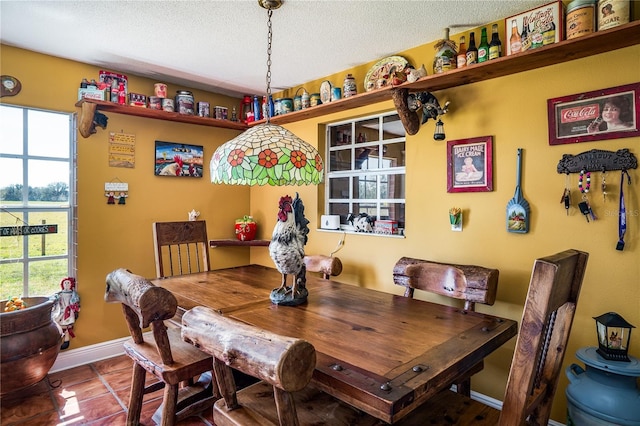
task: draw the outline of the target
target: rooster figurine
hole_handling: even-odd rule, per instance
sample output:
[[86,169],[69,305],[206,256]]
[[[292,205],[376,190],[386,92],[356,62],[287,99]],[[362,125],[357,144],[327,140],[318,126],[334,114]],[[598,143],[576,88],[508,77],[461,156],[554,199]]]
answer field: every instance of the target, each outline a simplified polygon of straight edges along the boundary
[[[304,215],[304,205],[297,192],[294,200],[288,195],[280,198],[278,216],[269,247],[269,253],[282,277],[282,283],[280,287],[272,290],[270,298],[273,303],[279,305],[295,306],[306,302],[308,294],[306,286],[306,269],[304,261],[305,254],[304,250],[308,237],[309,230],[308,225],[309,221]],[[293,275],[293,281],[290,288],[287,284],[287,275]]]

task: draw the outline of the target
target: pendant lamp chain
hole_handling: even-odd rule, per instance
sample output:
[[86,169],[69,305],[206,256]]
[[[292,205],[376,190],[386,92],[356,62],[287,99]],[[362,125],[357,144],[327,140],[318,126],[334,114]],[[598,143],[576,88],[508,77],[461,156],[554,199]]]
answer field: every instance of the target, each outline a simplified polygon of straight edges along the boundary
[[[268,36],[267,59],[267,71],[266,76],[267,92],[266,90],[267,98],[268,102],[271,98],[271,67],[272,37],[272,24],[271,19],[273,11],[270,7],[268,10],[268,19],[267,23],[268,31]],[[270,121],[270,114],[267,113],[265,118],[267,123],[271,122]]]

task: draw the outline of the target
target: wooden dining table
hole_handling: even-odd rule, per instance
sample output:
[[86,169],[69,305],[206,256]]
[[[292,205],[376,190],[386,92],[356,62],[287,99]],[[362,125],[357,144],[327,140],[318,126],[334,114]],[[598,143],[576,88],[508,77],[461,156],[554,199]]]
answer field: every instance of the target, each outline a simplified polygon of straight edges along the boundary
[[405,297],[326,279],[307,273],[308,302],[294,307],[273,305],[269,298],[270,291],[280,285],[282,275],[275,269],[257,265],[238,267],[153,280],[154,284],[168,289],[177,297],[180,313],[199,305],[206,306],[220,313],[272,332],[308,340],[316,349],[317,361],[312,382],[323,391],[388,423],[396,422],[438,392],[448,387],[459,374],[470,369],[517,334],[517,321]]

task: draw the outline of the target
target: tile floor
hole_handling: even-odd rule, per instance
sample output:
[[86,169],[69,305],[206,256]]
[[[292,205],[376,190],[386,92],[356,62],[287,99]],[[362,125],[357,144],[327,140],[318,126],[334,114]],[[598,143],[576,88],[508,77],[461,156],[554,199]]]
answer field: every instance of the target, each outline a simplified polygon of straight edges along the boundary
[[[25,426],[56,425],[60,426],[73,425],[101,425],[110,426],[125,425],[132,368],[132,361],[125,355],[115,357],[51,374],[45,380],[23,392],[4,396],[0,401],[0,422],[2,426],[18,425]],[[155,425],[151,419],[155,411],[162,401],[162,389],[153,393],[145,395],[140,425]],[[213,425],[212,410],[208,410],[199,416],[186,419],[177,424],[181,426]],[[148,375],[148,380],[155,380],[154,376]]]

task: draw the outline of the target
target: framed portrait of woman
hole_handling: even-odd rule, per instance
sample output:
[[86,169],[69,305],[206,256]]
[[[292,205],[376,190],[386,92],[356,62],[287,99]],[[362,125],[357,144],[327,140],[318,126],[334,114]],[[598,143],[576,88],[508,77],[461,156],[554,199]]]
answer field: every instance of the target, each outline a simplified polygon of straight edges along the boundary
[[552,99],[548,99],[549,144],[554,145],[640,136],[640,82],[626,85]]
[[458,192],[489,192],[493,190],[493,171],[492,154],[493,140],[492,136],[483,136],[474,138],[458,140],[451,140],[447,142],[447,179],[448,183],[447,192],[451,193]]

